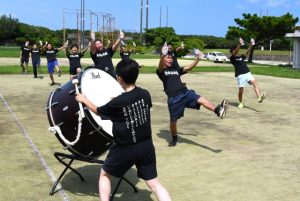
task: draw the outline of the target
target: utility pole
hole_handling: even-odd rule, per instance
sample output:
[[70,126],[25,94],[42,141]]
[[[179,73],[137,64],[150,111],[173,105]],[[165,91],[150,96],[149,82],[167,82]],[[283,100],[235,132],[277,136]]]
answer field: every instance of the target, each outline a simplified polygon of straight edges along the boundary
[[162,6],[160,4],[160,16],[159,23],[159,27],[161,27],[161,23],[162,13]]
[[149,8],[149,1],[147,0],[146,3],[146,29],[148,29],[148,22]]
[[168,27],[168,6],[165,8],[167,9],[166,18],[166,27]]
[[143,15],[143,0],[141,0],[141,4],[140,15],[140,40],[142,43],[142,29]]

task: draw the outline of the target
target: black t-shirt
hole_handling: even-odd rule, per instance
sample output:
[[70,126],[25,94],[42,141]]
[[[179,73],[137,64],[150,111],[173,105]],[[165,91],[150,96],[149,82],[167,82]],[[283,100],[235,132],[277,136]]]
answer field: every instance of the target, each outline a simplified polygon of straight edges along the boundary
[[22,58],[29,58],[30,48],[29,46],[23,46],[19,49],[23,52],[21,54]]
[[128,92],[123,93],[117,97],[113,99],[105,105],[97,108],[97,112],[102,119],[110,119],[113,123],[113,134],[116,144],[132,144],[140,142],[151,138],[151,128],[150,109],[152,106],[151,96],[147,90],[137,87],[132,90]]
[[81,52],[73,54],[74,53],[70,54],[70,53],[67,49],[66,56],[67,56],[69,60],[70,68],[76,68],[81,67],[80,59],[81,61],[81,59],[84,55],[84,53],[81,53]]
[[39,61],[40,59],[40,52],[41,52],[39,48],[35,48],[31,50],[31,53],[32,61]]
[[177,68],[173,66],[165,68],[163,68],[160,72],[160,69],[157,69],[156,72],[158,76],[161,80],[163,82],[164,90],[168,97],[172,97],[182,93],[183,92],[187,90],[186,86],[182,83],[180,76],[186,73],[186,72],[183,71],[183,68]]
[[120,57],[123,59],[129,59],[131,53],[129,52],[120,52]]
[[91,51],[90,53],[91,57],[94,62],[96,68],[103,70],[109,73],[110,71],[114,71],[114,68],[113,63],[111,58],[112,58],[115,51],[112,50],[112,48],[105,48],[101,50],[97,50],[94,55]]
[[237,77],[242,74],[245,74],[251,71],[249,69],[248,67],[244,61],[246,57],[245,55],[237,56],[231,55],[230,60],[233,65],[235,69],[235,77]]
[[48,63],[50,61],[52,61],[56,59],[56,54],[60,51],[56,48],[52,49],[49,50],[47,48],[45,51],[45,55],[47,59]]

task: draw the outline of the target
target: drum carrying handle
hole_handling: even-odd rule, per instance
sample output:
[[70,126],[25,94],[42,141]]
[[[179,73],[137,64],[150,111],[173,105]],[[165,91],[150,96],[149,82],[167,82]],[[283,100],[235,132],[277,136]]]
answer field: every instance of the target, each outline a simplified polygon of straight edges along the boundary
[[[79,104],[80,114],[81,118],[85,118],[85,113],[84,115],[83,107],[81,102],[79,102]],[[73,79],[72,82],[75,86],[76,94],[79,94],[79,92],[77,84],[79,83],[78,79]]]
[[51,134],[58,134],[60,138],[67,146],[74,146],[79,140],[81,135],[82,119],[80,115],[78,117],[78,127],[76,139],[72,142],[71,142],[64,137],[60,128],[60,125],[52,126],[54,127],[49,127],[48,130]]

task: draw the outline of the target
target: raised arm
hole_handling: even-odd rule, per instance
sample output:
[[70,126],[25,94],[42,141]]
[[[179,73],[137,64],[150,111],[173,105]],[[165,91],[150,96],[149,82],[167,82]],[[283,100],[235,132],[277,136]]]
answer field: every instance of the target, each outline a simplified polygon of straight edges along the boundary
[[186,72],[191,71],[196,65],[197,67],[197,65],[201,58],[200,59],[200,55],[201,54],[197,55],[195,60],[190,64],[184,67],[183,66],[183,71]]
[[90,34],[91,40],[89,44],[90,44],[90,52],[93,54],[95,54],[96,50],[95,39],[95,34],[92,30]]
[[112,49],[114,51],[117,49],[121,41],[122,40],[126,37],[125,36],[124,32],[120,30],[119,36],[115,43],[113,44]]
[[190,64],[184,67],[183,66],[183,71],[186,72],[191,71],[196,65],[197,67],[198,62],[201,60],[202,53],[198,50],[197,49],[195,55],[196,53],[196,59]]

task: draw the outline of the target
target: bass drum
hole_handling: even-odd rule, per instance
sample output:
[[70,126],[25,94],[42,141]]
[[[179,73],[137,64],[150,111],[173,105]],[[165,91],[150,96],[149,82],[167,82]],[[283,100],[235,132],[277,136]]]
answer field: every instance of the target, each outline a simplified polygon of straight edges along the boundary
[[[75,85],[70,81],[49,94],[47,105],[47,114],[50,125],[49,131],[55,135],[63,146],[67,148],[71,153],[86,157],[98,157],[108,150],[113,140],[112,127],[112,122],[109,120],[103,120],[83,105],[83,109],[85,118],[80,118],[79,103],[75,100],[76,92]],[[85,95],[90,101],[98,107],[103,105],[110,101],[113,98],[119,95],[124,91],[116,80],[104,71],[94,68],[87,68],[78,75],[78,88],[81,89],[81,93]]]

